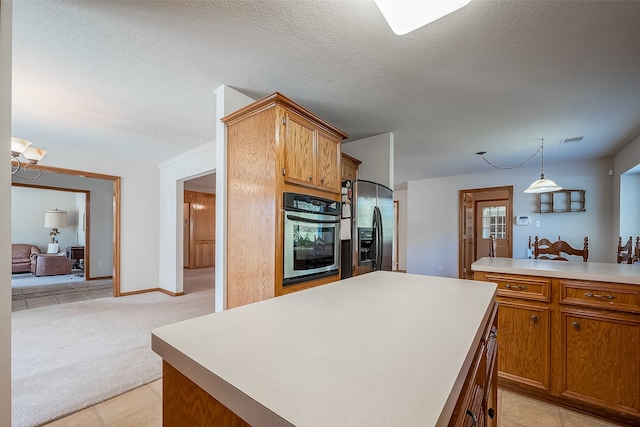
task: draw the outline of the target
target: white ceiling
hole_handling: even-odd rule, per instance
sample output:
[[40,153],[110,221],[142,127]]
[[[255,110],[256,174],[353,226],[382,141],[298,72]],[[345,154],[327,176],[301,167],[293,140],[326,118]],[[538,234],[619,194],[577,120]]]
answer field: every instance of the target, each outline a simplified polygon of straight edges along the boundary
[[[540,138],[545,138],[545,163],[610,156],[640,134],[640,1],[541,1],[473,0],[465,8],[402,37],[392,33],[373,1],[316,1],[310,0],[146,1],[15,1],[13,5],[13,136],[24,138],[47,150],[62,145],[158,162],[215,139],[215,89],[224,83],[255,98],[279,91],[351,135],[351,140],[386,132],[395,132],[395,184],[415,179],[491,170],[475,153],[483,150],[494,163],[513,166],[536,151]],[[584,136],[582,143],[559,145],[561,138]]]

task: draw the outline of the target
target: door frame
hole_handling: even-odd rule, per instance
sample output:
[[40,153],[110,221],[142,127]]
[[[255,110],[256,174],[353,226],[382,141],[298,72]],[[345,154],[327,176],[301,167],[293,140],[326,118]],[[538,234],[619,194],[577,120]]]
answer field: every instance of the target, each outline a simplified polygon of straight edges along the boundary
[[114,298],[121,296],[120,287],[120,246],[121,220],[120,216],[121,206],[121,177],[103,174],[55,167],[42,165],[36,166],[43,171],[68,175],[112,181],[113,185],[113,231],[113,268],[112,277],[113,285],[112,290]]
[[[458,278],[465,278],[465,246],[464,241],[466,220],[465,199],[467,194],[474,196],[474,205],[473,216],[471,220],[473,227],[472,233],[475,240],[475,223],[477,213],[475,207],[475,203],[479,200],[484,201],[499,200],[507,203],[507,229],[509,238],[507,244],[507,249],[508,257],[513,257],[513,186],[501,186],[499,187],[491,187],[459,190],[459,225],[458,238],[459,242],[458,247]],[[506,198],[492,198],[491,195],[500,192],[506,192]],[[473,259],[475,256],[475,248],[473,248]],[[472,259],[471,263],[476,260]]]

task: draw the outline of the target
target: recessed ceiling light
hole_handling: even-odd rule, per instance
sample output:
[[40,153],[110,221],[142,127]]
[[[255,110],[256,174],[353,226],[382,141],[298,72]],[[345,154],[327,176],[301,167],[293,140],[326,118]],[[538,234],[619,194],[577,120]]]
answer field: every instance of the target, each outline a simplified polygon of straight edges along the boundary
[[468,4],[471,0],[375,0],[376,4],[387,21],[393,32],[398,35],[403,35],[430,23],[459,9]]

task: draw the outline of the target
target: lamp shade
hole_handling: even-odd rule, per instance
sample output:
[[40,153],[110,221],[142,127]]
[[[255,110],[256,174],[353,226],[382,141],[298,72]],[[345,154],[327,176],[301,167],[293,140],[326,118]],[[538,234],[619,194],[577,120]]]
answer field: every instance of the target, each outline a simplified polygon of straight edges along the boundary
[[23,139],[12,137],[11,140],[11,150],[13,155],[16,156],[24,152],[30,144],[32,143]]
[[59,210],[45,210],[45,221],[44,228],[62,228],[67,227],[67,210]]
[[31,147],[27,147],[23,153],[22,153],[24,157],[28,160],[29,163],[33,164],[37,164],[47,152],[47,151],[42,149]]
[[564,189],[553,181],[545,178],[540,179],[535,181],[523,192],[528,193],[541,193],[557,191]]

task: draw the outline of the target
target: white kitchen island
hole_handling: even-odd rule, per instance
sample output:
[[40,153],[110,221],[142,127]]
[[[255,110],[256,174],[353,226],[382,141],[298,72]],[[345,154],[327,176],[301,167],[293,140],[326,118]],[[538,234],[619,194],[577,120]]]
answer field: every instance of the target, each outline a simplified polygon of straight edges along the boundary
[[202,425],[212,425],[220,422],[204,421],[203,412],[202,393],[192,398],[184,397],[195,391],[184,384],[193,382],[196,392],[203,391],[216,404],[253,426],[435,426],[448,425],[471,370],[478,360],[478,348],[483,347],[488,323],[494,313],[496,285],[491,283],[379,271],[158,328],[152,332],[152,349],[163,358],[164,376],[163,415],[166,427],[176,424],[172,420],[193,416]]

